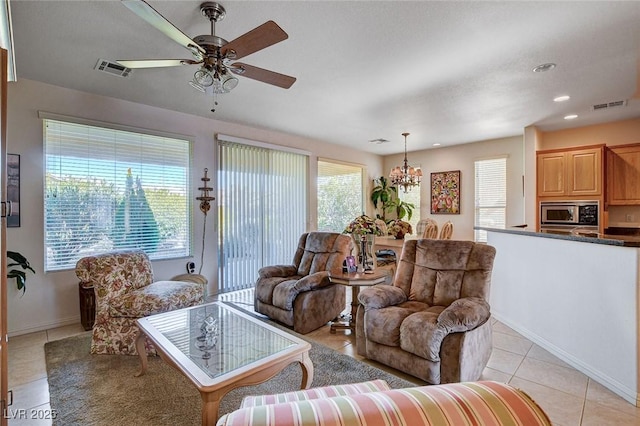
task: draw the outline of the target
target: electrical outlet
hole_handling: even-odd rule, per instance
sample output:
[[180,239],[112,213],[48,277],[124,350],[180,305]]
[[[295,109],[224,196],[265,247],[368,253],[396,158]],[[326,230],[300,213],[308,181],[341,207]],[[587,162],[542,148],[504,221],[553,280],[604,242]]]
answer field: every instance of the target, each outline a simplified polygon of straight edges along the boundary
[[626,214],[626,219],[625,217],[626,222],[634,222],[634,218],[635,219],[633,214]]
[[186,265],[186,269],[188,274],[193,274],[195,271],[195,263],[191,261],[188,261]]

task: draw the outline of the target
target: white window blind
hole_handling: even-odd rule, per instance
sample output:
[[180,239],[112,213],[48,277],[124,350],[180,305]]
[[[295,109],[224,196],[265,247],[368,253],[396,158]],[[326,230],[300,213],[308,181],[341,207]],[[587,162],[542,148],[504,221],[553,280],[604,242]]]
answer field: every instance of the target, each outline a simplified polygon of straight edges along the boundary
[[[475,162],[475,226],[481,226],[499,228],[504,228],[506,221],[506,158],[495,158],[493,159],[479,160]],[[475,241],[480,242],[487,242],[487,231],[475,230]]]
[[50,271],[74,268],[79,257],[120,249],[142,249],[153,259],[184,257],[191,254],[189,191],[190,163],[190,141],[88,125],[44,119],[45,169],[45,270]]
[[363,202],[363,166],[352,165],[325,160],[318,160],[317,195],[317,206],[318,230],[341,233],[352,220],[363,213],[364,209]]
[[220,239],[219,244],[219,291],[224,292],[251,287],[255,284],[258,269],[266,265],[291,264],[299,238],[306,229],[307,207],[307,169],[308,157],[301,154],[223,140],[219,140],[218,198]]

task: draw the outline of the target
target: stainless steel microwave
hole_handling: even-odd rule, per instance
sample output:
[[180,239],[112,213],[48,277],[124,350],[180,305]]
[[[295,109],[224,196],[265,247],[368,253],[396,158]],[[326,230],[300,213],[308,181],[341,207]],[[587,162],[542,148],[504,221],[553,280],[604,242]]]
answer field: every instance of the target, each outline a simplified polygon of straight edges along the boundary
[[598,227],[599,223],[599,201],[568,201],[540,202],[540,224],[543,228],[546,225],[552,225],[581,226]]

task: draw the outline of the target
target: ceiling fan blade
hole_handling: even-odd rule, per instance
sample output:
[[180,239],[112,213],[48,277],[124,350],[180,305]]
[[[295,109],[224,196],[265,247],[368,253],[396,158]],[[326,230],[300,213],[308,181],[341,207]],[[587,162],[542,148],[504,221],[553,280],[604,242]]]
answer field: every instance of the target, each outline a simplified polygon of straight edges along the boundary
[[164,60],[158,59],[151,59],[149,60],[116,60],[119,64],[125,67],[133,69],[150,68],[170,67],[195,64],[200,62],[186,59],[168,59]]
[[234,73],[249,78],[287,89],[291,87],[296,80],[296,78],[257,67],[241,63],[234,63],[228,68]]
[[196,54],[205,55],[206,51],[165,18],[144,0],[120,0],[124,5],[141,18],[150,24],[176,42]]
[[239,37],[229,42],[221,48],[221,53],[225,55],[232,50],[235,52],[235,56],[229,54],[228,59],[239,59],[260,50],[287,39],[288,35],[274,21],[268,21]]

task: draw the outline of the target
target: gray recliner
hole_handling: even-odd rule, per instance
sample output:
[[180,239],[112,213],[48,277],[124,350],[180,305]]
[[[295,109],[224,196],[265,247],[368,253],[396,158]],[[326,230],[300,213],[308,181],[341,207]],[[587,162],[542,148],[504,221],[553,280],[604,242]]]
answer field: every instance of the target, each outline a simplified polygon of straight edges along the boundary
[[492,331],[490,320],[489,293],[495,250],[492,246],[466,241],[421,239],[405,241],[400,262],[392,285],[379,285],[363,289],[359,295],[359,306],[356,324],[356,341],[358,354],[405,372],[433,384],[478,380],[488,362],[492,349]]
[[255,285],[255,296],[254,305],[255,311],[286,325],[293,327],[294,331],[305,334],[322,326],[339,315],[345,309],[346,301],[344,286],[329,283],[329,272],[337,274],[341,273],[343,260],[350,255],[352,245],[350,237],[342,234],[325,232],[309,232],[301,236],[291,265],[266,266],[259,270],[259,277]]

